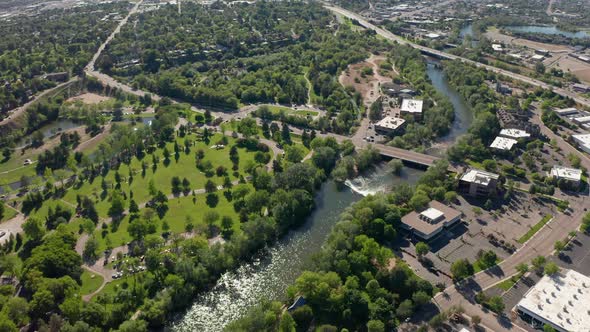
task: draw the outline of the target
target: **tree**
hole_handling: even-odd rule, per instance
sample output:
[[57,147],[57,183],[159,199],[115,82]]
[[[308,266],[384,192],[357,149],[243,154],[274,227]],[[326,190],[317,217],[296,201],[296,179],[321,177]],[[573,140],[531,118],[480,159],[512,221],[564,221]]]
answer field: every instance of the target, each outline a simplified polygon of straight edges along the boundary
[[367,331],[370,332],[384,332],[385,330],[385,326],[383,322],[379,320],[371,320],[366,323],[367,328]]
[[281,135],[282,141],[286,144],[291,144],[291,137],[290,130],[287,124],[283,122],[281,130]]
[[111,198],[111,206],[109,209],[108,213],[111,218],[116,219],[120,218],[123,214],[125,209],[124,204],[123,198],[119,192],[118,191],[114,191]]
[[544,273],[547,275],[551,276],[559,272],[560,269],[559,268],[554,262],[547,262],[544,268]]
[[5,212],[5,208],[4,201],[0,201],[0,219],[1,221],[4,217]]
[[557,330],[550,325],[546,323],[546,324],[543,325],[543,332],[557,332]]
[[426,243],[422,242],[418,242],[415,247],[416,254],[419,260],[422,260],[423,256],[425,255],[429,252],[430,248]]
[[[27,302],[24,298],[20,297],[11,297],[4,306],[4,309],[8,317],[15,323],[19,326],[22,326],[27,324],[29,320],[28,314],[29,306]],[[3,330],[0,325],[0,331],[5,331],[4,328]],[[2,320],[1,316],[0,320]]]
[[298,145],[291,145],[293,146],[289,146],[285,147],[285,156],[287,160],[293,163],[297,163],[301,161],[304,157],[304,153],[305,153],[302,147]]
[[250,117],[246,117],[239,122],[238,127],[238,132],[242,134],[244,137],[248,138],[257,134],[258,132],[258,128],[255,119]]
[[562,241],[559,240],[555,242],[554,247],[555,251],[559,254],[565,249],[565,243]]
[[410,317],[413,313],[413,304],[411,300],[407,299],[400,303],[400,304],[396,310],[396,315],[402,319],[404,319]]
[[99,258],[98,256],[98,252],[99,244],[97,240],[94,236],[90,236],[86,242],[85,245],[83,252],[83,256],[86,260],[91,261],[95,261]]
[[516,270],[522,275],[526,274],[529,270],[529,266],[525,263],[521,263],[516,266]]
[[476,315],[475,315],[471,317],[471,323],[473,327],[478,327],[482,320],[480,316]]
[[279,325],[279,332],[294,332],[296,326],[295,322],[292,317],[288,312],[284,312],[281,317],[281,319]]
[[205,185],[205,191],[208,193],[213,193],[217,191],[217,186],[212,180],[208,180]]
[[25,233],[31,240],[36,241],[40,240],[45,234],[45,226],[43,222],[39,219],[35,217],[30,217],[22,226]]
[[543,270],[546,263],[546,258],[543,256],[536,256],[532,261],[532,265],[536,272],[539,273]]
[[474,269],[471,263],[466,259],[460,259],[454,262],[453,262],[450,269],[452,273],[454,279],[458,281],[473,275],[474,271]]
[[336,152],[333,148],[329,147],[320,147],[315,149],[311,159],[315,166],[323,170],[328,174],[334,167],[336,163],[337,157],[338,157]]

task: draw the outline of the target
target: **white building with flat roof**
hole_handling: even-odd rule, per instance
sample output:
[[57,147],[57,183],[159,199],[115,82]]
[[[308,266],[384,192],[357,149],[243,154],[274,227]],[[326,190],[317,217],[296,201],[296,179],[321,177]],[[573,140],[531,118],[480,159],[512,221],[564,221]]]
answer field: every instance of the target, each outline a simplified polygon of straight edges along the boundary
[[515,139],[498,136],[494,140],[490,146],[492,148],[498,150],[505,151],[509,151],[519,142]]
[[404,119],[396,117],[387,116],[375,124],[375,130],[381,133],[387,134],[394,133],[398,131],[402,128],[406,121]]
[[564,180],[569,182],[575,185],[579,185],[581,183],[582,175],[582,171],[579,169],[572,168],[556,165],[551,169],[550,176],[558,180]]
[[459,186],[459,190],[466,193],[471,196],[482,197],[488,196],[495,193],[499,176],[498,174],[492,173],[486,171],[475,169],[471,169],[466,172],[460,177]]
[[590,116],[581,116],[573,118],[573,121],[578,124],[584,124],[590,122]]
[[503,48],[501,44],[492,44],[492,49],[497,52],[503,52]]
[[527,292],[514,308],[514,311],[531,317],[534,325],[538,327],[548,324],[560,332],[575,332],[590,331],[590,278],[573,270],[565,270],[552,276],[545,276],[533,287]]
[[527,139],[531,137],[531,134],[527,133],[525,130],[517,129],[502,129],[500,132],[499,136],[518,140],[519,139]]
[[590,153],[590,134],[581,134],[577,135],[572,135],[572,139],[577,143],[580,149],[587,153]]
[[411,99],[404,99],[402,102],[401,108],[400,109],[400,113],[402,116],[407,114],[411,115],[416,119],[421,119],[422,115],[423,107],[423,100]]
[[579,112],[576,108],[564,108],[562,109],[558,109],[554,110],[554,112],[561,116],[564,116],[576,114]]

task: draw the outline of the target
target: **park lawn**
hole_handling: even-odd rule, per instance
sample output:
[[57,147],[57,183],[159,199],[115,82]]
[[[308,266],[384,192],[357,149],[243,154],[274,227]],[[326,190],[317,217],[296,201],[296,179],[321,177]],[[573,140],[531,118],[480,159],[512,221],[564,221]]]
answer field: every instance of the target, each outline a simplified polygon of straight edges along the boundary
[[15,217],[18,213],[16,210],[10,207],[5,203],[5,207],[3,216],[0,220],[0,222],[3,222],[11,219]]
[[[211,207],[206,204],[206,194],[196,195],[196,201],[194,204],[192,195],[175,198],[168,202],[169,209],[164,218],[168,223],[170,227],[170,231],[174,233],[180,233],[185,232],[185,223],[187,216],[191,216],[196,229],[206,226],[202,219],[205,213],[212,210],[217,212],[220,217],[216,224],[220,228],[222,216],[228,216],[232,218],[234,222],[233,227],[234,232],[239,231],[240,227],[239,217],[233,207],[233,203],[227,200],[222,191],[218,191],[217,195],[219,199],[218,203],[215,207]],[[250,192],[254,192],[253,187]]]
[[294,112],[293,113],[293,114],[305,117],[310,116],[317,116],[319,113],[315,111],[299,110]]
[[[163,219],[167,222],[170,227],[170,232],[175,233],[184,233],[187,216],[191,216],[196,231],[205,229],[206,227],[202,220],[204,214],[208,211],[212,210],[217,211],[220,217],[216,224],[220,228],[222,216],[228,216],[232,218],[234,222],[233,227],[234,232],[239,232],[240,228],[239,217],[233,207],[233,203],[227,201],[221,190],[216,193],[219,199],[217,206],[211,207],[206,204],[206,194],[200,194],[196,195],[196,200],[193,204],[193,196],[189,194],[188,196],[181,196],[169,200],[168,205],[169,209]],[[133,240],[127,231],[129,226],[129,215],[126,215],[121,221],[115,232],[110,233],[112,229],[109,225],[108,239],[109,238],[113,247],[125,245]],[[102,228],[99,228],[93,233],[99,244],[99,251],[106,250],[106,237],[102,237]],[[160,219],[157,233],[161,233],[162,222]],[[140,216],[143,209],[140,209]]]
[[278,115],[282,112],[284,112],[287,114],[293,111],[293,109],[289,107],[277,105],[267,105],[269,109],[273,115]]
[[[204,161],[210,161],[215,169],[219,166],[225,166],[228,170],[227,175],[233,180],[237,179],[232,170],[232,165],[229,155],[229,148],[236,140],[228,136],[229,145],[220,150],[209,148],[221,138],[221,134],[217,134],[212,137],[209,145],[201,141],[196,141],[188,155],[181,151],[177,162],[174,156],[174,143],[166,144],[172,155],[169,165],[164,165],[163,149],[158,149],[153,153],[161,159],[155,172],[152,168],[152,155],[146,155],[143,160],[149,165],[144,178],[141,174],[141,161],[134,157],[129,166],[124,164],[120,166],[118,171],[122,178],[121,190],[126,193],[133,191],[135,201],[139,204],[146,202],[150,199],[149,190],[149,182],[153,179],[156,188],[167,195],[171,193],[171,179],[176,176],[190,180],[192,190],[203,188],[208,179],[195,167],[195,152],[201,148],[205,153]],[[100,217],[106,217],[110,206],[110,193],[102,196],[102,177],[96,177],[92,183],[86,182],[81,187],[68,190],[63,199],[76,205],[76,195],[87,195],[94,200]],[[240,166],[239,171],[242,175],[246,166],[254,160],[255,152],[250,152],[243,148],[238,149],[240,158]],[[110,170],[105,178],[110,190],[115,187],[115,170]],[[223,181],[223,177],[214,176],[210,179],[220,186]],[[131,169],[134,174],[131,184],[126,181]],[[183,147],[184,138],[178,138],[177,142]],[[189,135],[188,138],[194,141],[195,135]]]
[[48,211],[50,207],[54,209],[59,205],[71,211],[72,213],[72,220],[75,215],[75,208],[60,200],[61,199],[51,198],[44,201],[42,205],[39,209],[33,210],[29,213],[29,217],[35,217],[45,221],[45,219],[48,215]]
[[103,281],[103,277],[88,270],[84,269],[84,270],[81,276],[81,280],[82,284],[80,290],[81,295],[86,295],[91,293],[95,291],[102,285]]
[[552,215],[548,214],[543,217],[539,222],[529,229],[529,231],[522,236],[517,240],[518,243],[523,244],[531,238],[537,232],[548,222],[552,219]]
[[21,163],[16,163],[16,167],[4,166],[11,163],[12,159],[7,162],[1,167],[2,171],[0,171],[0,186],[4,186],[5,191],[8,192],[12,191],[8,186],[9,184],[14,183],[20,180],[23,176],[32,177],[36,177],[37,175],[36,173],[35,164],[25,166]]

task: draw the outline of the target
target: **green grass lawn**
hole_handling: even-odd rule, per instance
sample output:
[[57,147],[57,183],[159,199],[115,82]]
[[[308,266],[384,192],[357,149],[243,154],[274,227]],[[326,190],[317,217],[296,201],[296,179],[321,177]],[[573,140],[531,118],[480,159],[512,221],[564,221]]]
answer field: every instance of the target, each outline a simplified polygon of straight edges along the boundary
[[95,291],[102,285],[103,281],[103,277],[88,270],[84,269],[83,274],[82,272],[81,279],[82,283],[80,291],[82,295],[86,295],[91,293]]
[[[118,171],[123,179],[128,179],[131,170],[134,174],[132,183],[122,181],[121,190],[128,193],[132,190],[135,201],[139,204],[150,199],[148,189],[150,180],[153,179],[156,188],[167,195],[171,193],[171,179],[175,176],[188,179],[193,189],[203,188],[208,178],[197,169],[195,163],[195,152],[201,148],[205,153],[204,161],[211,161],[215,170],[219,165],[228,168],[228,176],[233,180],[237,179],[231,170],[232,164],[229,157],[229,148],[236,141],[229,136],[229,145],[223,149],[218,150],[209,148],[222,137],[217,133],[211,140],[209,145],[201,141],[197,141],[194,135],[186,136],[196,144],[188,155],[182,151],[177,162],[174,157],[174,143],[167,144],[167,148],[171,152],[172,156],[169,164],[165,167],[162,149],[158,149],[153,153],[161,159],[155,172],[152,169],[152,155],[145,155],[144,160],[148,165],[145,177],[142,177],[141,161],[135,158],[131,161],[130,165],[121,165]],[[110,204],[109,200],[110,194],[115,185],[115,171],[111,170],[105,178],[109,188],[107,196],[102,195],[102,177],[98,177],[91,183],[84,183],[81,187],[69,189],[64,197],[65,201],[76,204],[76,195],[86,195],[95,200],[96,207],[101,217],[106,217]],[[253,161],[255,152],[250,152],[242,148],[238,149],[240,158],[240,166],[239,173],[244,174],[245,166]],[[224,178],[215,176],[210,179],[217,184],[221,185]],[[183,147],[184,138],[177,138],[178,143]]]
[[7,203],[5,203],[5,207],[3,216],[0,220],[0,222],[3,222],[9,220],[13,218],[17,215],[17,211],[10,207],[6,206]]
[[[158,235],[162,232],[161,226],[164,219],[170,227],[170,232],[175,233],[181,233],[185,232],[185,225],[188,215],[192,218],[195,227],[195,231],[204,230],[206,225],[202,222],[203,215],[208,211],[213,210],[219,213],[220,217],[216,224],[220,227],[221,217],[228,216],[232,218],[234,222],[234,231],[239,233],[239,219],[237,214],[234,210],[232,203],[227,200],[221,191],[218,191],[219,203],[214,207],[209,207],[206,203],[206,194],[196,195],[196,200],[193,204],[193,195],[183,196],[169,200],[168,205],[169,209],[163,219],[158,221]],[[113,247],[124,245],[133,240],[127,231],[129,224],[129,216],[125,216],[119,225],[115,232],[110,232],[111,227],[109,227],[108,237]],[[102,229],[97,229],[94,234],[99,243],[99,251],[106,250],[106,237],[102,237]]]
[[518,281],[519,277],[514,276],[512,277],[507,279],[498,284],[497,287],[505,291],[507,291]]
[[517,240],[518,243],[523,244],[527,241],[537,232],[553,217],[552,215],[548,214],[543,217],[539,222],[529,229],[529,231],[522,236]]
[[305,117],[310,116],[317,116],[319,113],[315,111],[301,110],[296,110],[298,111],[294,111],[293,114]]

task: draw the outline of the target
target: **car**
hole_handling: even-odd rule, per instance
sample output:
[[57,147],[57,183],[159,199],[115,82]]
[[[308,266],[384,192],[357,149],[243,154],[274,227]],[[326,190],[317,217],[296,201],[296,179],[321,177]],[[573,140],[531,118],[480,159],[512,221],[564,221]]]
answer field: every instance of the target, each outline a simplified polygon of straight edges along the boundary
[[0,231],[0,238],[2,238],[5,234],[6,236],[6,232],[4,231]]

